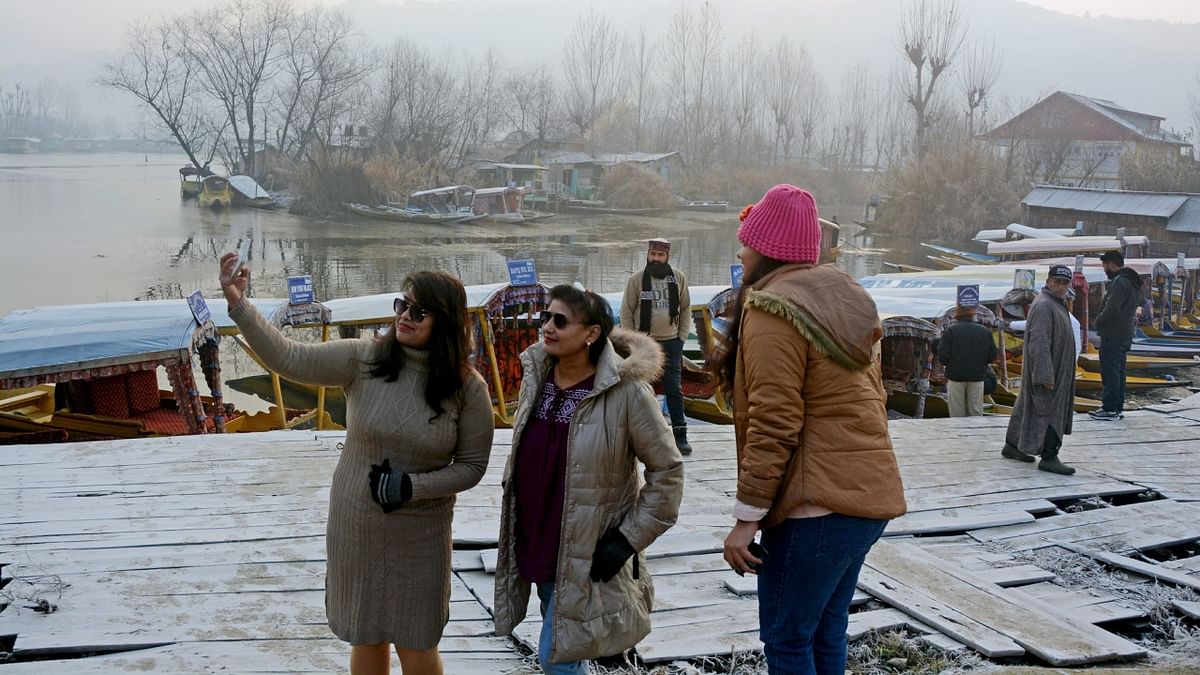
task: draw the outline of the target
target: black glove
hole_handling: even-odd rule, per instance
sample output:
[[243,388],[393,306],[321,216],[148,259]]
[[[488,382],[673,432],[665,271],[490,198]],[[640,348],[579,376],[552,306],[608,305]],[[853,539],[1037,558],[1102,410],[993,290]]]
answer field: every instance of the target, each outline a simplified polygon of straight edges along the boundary
[[397,509],[412,497],[412,484],[409,475],[401,471],[393,470],[390,466],[390,459],[385,459],[382,465],[372,465],[369,474],[370,493],[373,500],[380,505],[385,513],[389,513]]
[[618,528],[613,527],[600,538],[595,550],[590,573],[590,577],[593,582],[610,581],[620,570],[628,559],[636,554],[635,550]]

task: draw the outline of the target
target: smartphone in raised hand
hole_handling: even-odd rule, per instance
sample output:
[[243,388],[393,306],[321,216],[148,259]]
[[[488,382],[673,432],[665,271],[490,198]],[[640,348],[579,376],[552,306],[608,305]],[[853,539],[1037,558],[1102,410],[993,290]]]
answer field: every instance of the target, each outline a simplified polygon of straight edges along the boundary
[[239,240],[238,249],[238,257],[234,267],[231,273],[231,278],[235,278],[239,274],[241,269],[245,266],[249,259],[252,243],[252,238],[248,235]]

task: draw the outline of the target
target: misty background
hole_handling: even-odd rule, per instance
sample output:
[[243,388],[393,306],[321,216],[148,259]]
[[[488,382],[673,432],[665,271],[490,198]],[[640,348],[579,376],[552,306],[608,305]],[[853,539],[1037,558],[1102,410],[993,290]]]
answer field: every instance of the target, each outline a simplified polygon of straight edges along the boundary
[[[987,124],[1053,91],[1063,90],[1114,101],[1131,109],[1167,117],[1164,127],[1186,132],[1192,125],[1190,101],[1200,63],[1200,23],[1068,15],[1016,0],[971,0],[961,3],[972,43],[994,42],[1002,64]],[[52,85],[79,122],[80,135],[123,136],[155,135],[154,125],[129,97],[94,83],[103,65],[119,57],[126,24],[184,14],[194,6],[146,0],[91,2],[0,0],[0,87]],[[450,0],[396,3],[373,0],[351,0],[343,4],[299,2],[300,7],[322,4],[344,9],[366,41],[384,48],[400,37],[439,55],[467,60],[494,48],[513,69],[542,62],[562,66],[564,42],[578,16],[593,7],[629,36],[644,30],[648,38],[658,41],[669,31],[672,16],[682,5],[699,9],[703,3],[674,0],[609,0],[603,3],[565,2],[546,0]],[[896,27],[900,4],[894,0],[711,0],[719,13],[727,46],[751,34],[765,47],[783,34],[807,50],[818,74],[833,91],[851,67],[862,67],[875,78],[887,77],[899,62]],[[1197,19],[1197,3],[1142,2],[1124,12],[1151,11],[1183,21]],[[1082,4],[1071,0],[1045,0],[1045,4],[1076,8]],[[1105,3],[1087,3],[1102,12]]]

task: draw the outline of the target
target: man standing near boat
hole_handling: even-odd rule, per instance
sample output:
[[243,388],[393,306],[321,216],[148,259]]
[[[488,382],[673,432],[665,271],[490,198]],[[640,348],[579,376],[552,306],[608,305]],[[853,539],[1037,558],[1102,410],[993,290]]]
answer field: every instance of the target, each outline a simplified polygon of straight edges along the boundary
[[676,445],[682,455],[689,455],[692,451],[687,439],[687,427],[681,387],[682,349],[691,329],[690,296],[686,279],[683,273],[669,264],[671,243],[664,239],[648,240],[647,263],[644,269],[633,274],[628,281],[622,304],[620,326],[645,333],[660,343],[666,356],[662,383]]
[[1063,438],[1072,431],[1076,358],[1076,348],[1066,302],[1072,279],[1072,269],[1063,265],[1052,265],[1049,270],[1046,285],[1030,306],[1026,323],[1020,391],[1008,425],[1005,444],[1001,454],[1005,458],[1031,463],[1041,454],[1038,469],[1063,475],[1073,475],[1076,469],[1062,463],[1058,458]]
[[1123,418],[1126,375],[1126,359],[1131,346],[1137,311],[1141,302],[1141,279],[1135,271],[1124,267],[1124,256],[1118,251],[1108,251],[1100,257],[1105,272],[1110,281],[1100,312],[1095,321],[1096,330],[1100,337],[1100,369],[1103,387],[1102,392],[1102,409],[1089,414],[1093,419],[1107,421]]
[[[955,308],[955,323],[945,329],[938,345],[938,358],[945,367],[950,417],[979,416],[983,414],[984,383],[987,377],[989,365],[996,359],[997,351],[991,330],[976,321],[976,306],[964,301],[960,292],[960,299]],[[977,304],[978,294],[977,287],[972,298]]]

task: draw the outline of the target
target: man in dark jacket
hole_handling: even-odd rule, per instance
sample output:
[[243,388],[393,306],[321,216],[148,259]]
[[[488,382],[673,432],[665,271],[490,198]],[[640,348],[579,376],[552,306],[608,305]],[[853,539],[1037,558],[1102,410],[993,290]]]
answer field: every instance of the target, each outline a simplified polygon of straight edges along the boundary
[[937,349],[938,358],[945,368],[950,417],[978,416],[983,414],[984,383],[989,365],[996,359],[997,349],[990,330],[975,321],[976,310],[971,307],[956,306],[955,314],[956,322],[944,330]]
[[1126,375],[1126,358],[1132,342],[1136,312],[1142,300],[1141,279],[1135,271],[1124,267],[1123,254],[1110,250],[1100,257],[1106,274],[1110,280],[1102,306],[1095,322],[1095,328],[1100,337],[1100,365],[1103,388],[1102,397],[1102,409],[1091,413],[1091,418],[1099,420],[1114,420],[1123,418]]

